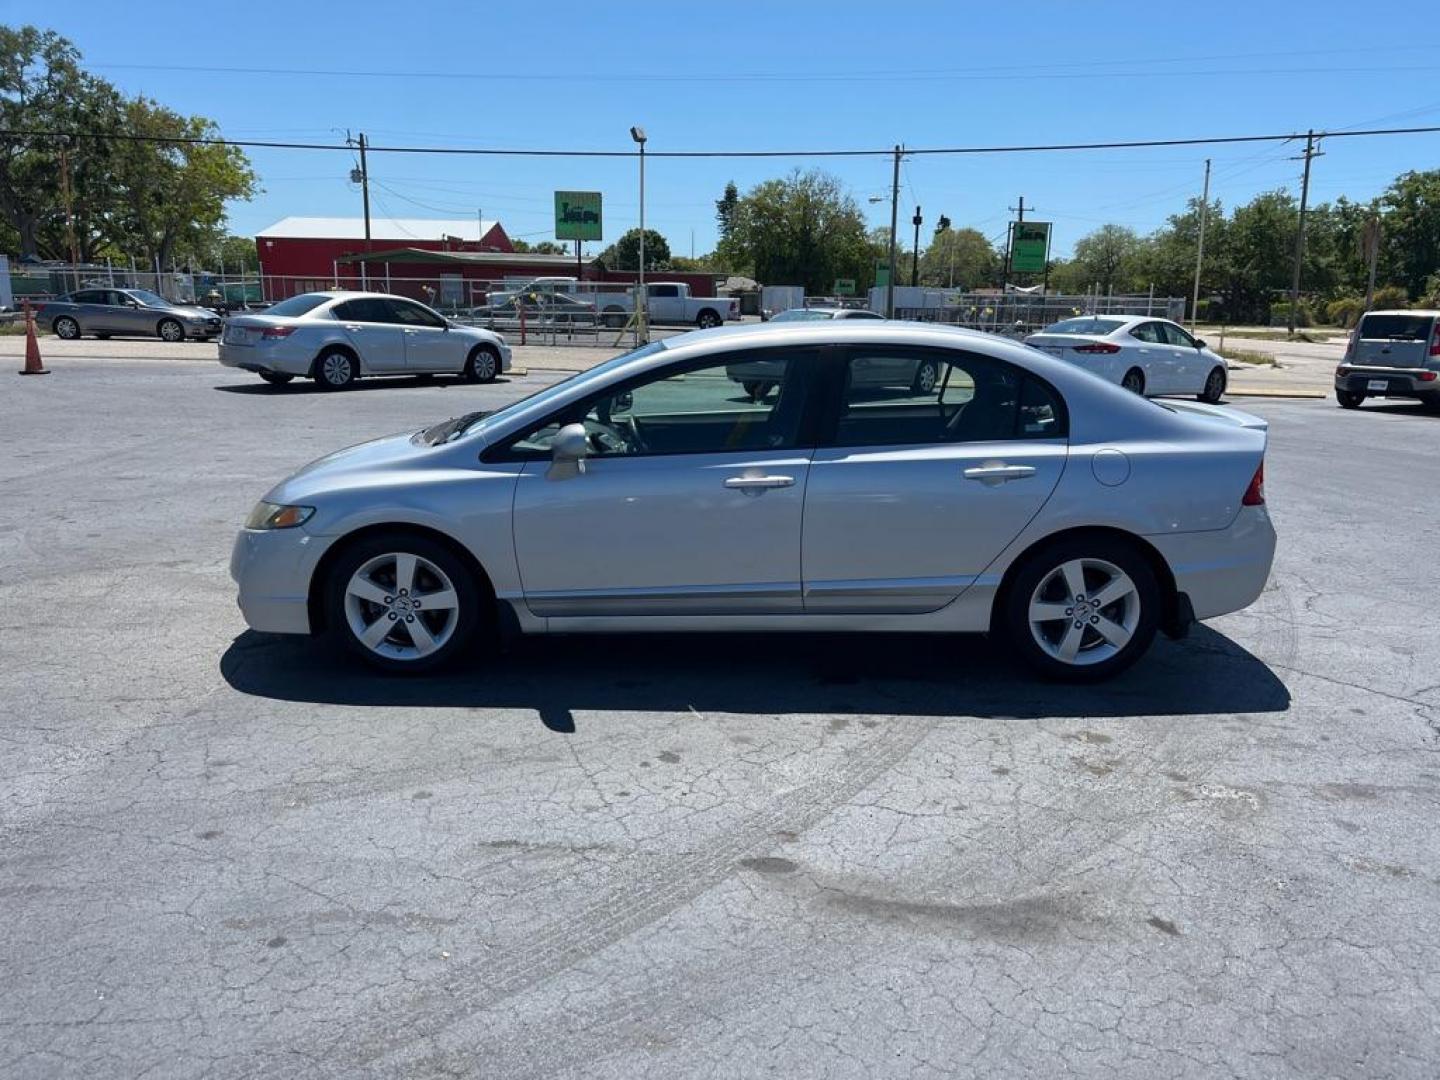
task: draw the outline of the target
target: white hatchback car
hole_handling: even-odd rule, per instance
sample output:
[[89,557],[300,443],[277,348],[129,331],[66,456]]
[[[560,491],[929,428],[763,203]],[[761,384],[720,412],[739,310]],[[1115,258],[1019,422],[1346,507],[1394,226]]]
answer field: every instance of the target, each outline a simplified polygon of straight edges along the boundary
[[511,350],[502,337],[491,330],[457,324],[415,300],[386,294],[357,292],[321,292],[296,295],[257,313],[234,317],[227,320],[218,353],[221,364],[254,372],[269,383],[285,384],[297,377],[310,377],[325,389],[344,389],[360,378],[375,375],[460,374],[472,381],[487,382],[511,367]]
[[1173,321],[1148,317],[1085,315],[1061,321],[1025,338],[1025,343],[1064,359],[1142,395],[1193,395],[1206,402],[1218,402],[1226,391],[1226,361]]
[[[489,651],[473,647],[477,632],[498,627],[524,633],[743,630],[994,632],[1046,675],[1090,680],[1120,671],[1146,651],[1157,629],[1181,635],[1190,622],[1243,608],[1261,594],[1276,544],[1262,494],[1266,422],[1229,409],[1190,402],[1153,403],[1033,349],[987,334],[919,324],[858,320],[705,330],[655,342],[492,413],[475,413],[353,447],[308,465],[264,495],[236,539],[231,564],[244,617],[257,631],[327,634],[380,668],[414,671]],[[761,362],[775,386],[757,398],[732,381],[735,366]],[[940,377],[925,390],[910,375],[919,363],[934,363]],[[897,373],[889,384],[857,374],[874,369]]]

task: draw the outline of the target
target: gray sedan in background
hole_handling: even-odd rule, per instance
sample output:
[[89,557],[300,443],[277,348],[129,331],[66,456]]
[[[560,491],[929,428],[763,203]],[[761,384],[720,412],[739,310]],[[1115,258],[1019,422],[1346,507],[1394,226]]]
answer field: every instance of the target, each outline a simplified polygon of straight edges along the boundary
[[455,323],[426,306],[408,298],[386,294],[341,291],[309,293],[288,298],[259,313],[229,318],[219,352],[220,364],[253,372],[269,383],[285,384],[297,377],[310,377],[324,389],[343,389],[364,376],[456,373],[471,381],[488,382],[511,367],[511,349],[500,335],[490,330]]
[[149,290],[95,287],[80,290],[44,303],[36,317],[60,338],[70,341],[88,333],[102,339],[120,335],[155,336],[169,342],[180,342],[187,339],[210,340],[220,335],[223,321],[215,312],[201,307],[175,303]]

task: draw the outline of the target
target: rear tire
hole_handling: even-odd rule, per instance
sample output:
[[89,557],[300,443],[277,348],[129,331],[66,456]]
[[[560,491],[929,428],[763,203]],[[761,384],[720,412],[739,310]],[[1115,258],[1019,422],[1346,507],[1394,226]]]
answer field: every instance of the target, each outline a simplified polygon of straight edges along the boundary
[[933,391],[939,379],[938,366],[930,361],[925,361],[918,366],[911,387],[913,392],[924,394],[928,394]]
[[696,324],[699,329],[705,329],[714,328],[720,326],[722,321],[717,313],[710,309],[704,309],[698,313]]
[[1145,375],[1139,368],[1131,368],[1123,377],[1120,385],[1125,389],[1137,394],[1143,396],[1145,391]]
[[500,372],[500,358],[492,347],[481,345],[474,348],[469,355],[463,373],[466,380],[470,382],[493,382]]
[[318,385],[327,390],[340,390],[352,386],[358,378],[358,364],[354,356],[345,351],[333,348],[322,352],[315,362],[313,376]]
[[274,385],[284,385],[290,383],[294,377],[292,374],[265,371],[258,373],[263,380],[268,383]]
[[1339,406],[1346,409],[1358,409],[1365,399],[1364,395],[1346,390],[1336,389],[1336,396]]
[[111,334],[107,332],[106,333],[98,332],[93,335],[98,340],[108,340],[111,336]]
[[1109,536],[1077,537],[1051,543],[1026,556],[1008,585],[997,620],[1007,639],[1023,661],[1047,679],[1091,683],[1109,678],[1128,668],[1146,652],[1153,640],[1161,617],[1162,593],[1150,564],[1133,544]]
[[157,327],[157,333],[160,339],[169,343],[179,343],[185,341],[185,332],[183,326],[178,320],[167,318],[160,321]]
[[605,308],[603,314],[603,323],[608,328],[620,328],[624,326],[627,320],[627,315],[623,308],[616,305],[612,305]]
[[1202,402],[1213,404],[1219,403],[1225,392],[1227,385],[1226,372],[1221,368],[1215,367],[1207,377],[1203,390],[1197,397]]
[[422,673],[445,666],[466,652],[477,631],[492,620],[488,598],[471,567],[445,544],[400,530],[367,536],[346,547],[330,568],[323,589],[328,638],[378,670],[396,673]]
[[58,338],[65,340],[78,340],[81,335],[79,324],[74,318],[63,316],[54,320],[52,330]]

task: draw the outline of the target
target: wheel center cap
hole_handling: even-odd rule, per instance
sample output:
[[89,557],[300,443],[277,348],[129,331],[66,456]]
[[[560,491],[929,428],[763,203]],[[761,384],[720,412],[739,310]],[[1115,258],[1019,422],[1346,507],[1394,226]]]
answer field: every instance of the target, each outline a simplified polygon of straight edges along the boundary
[[400,596],[395,598],[391,605],[394,610],[404,613],[412,611],[414,607],[414,602],[409,596]]

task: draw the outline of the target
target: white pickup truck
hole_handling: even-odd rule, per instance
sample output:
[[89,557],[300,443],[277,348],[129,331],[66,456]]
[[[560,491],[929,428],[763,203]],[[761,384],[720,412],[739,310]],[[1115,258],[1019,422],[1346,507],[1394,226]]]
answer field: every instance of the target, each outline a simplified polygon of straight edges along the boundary
[[[693,298],[688,284],[673,282],[654,282],[646,284],[648,319],[651,325],[681,325],[705,328],[720,326],[723,322],[740,320],[739,303],[736,298],[716,297]],[[555,284],[552,288],[593,304],[603,323],[610,326],[621,326],[628,320],[634,308],[635,288],[618,283],[596,282],[572,282],[564,284]]]

